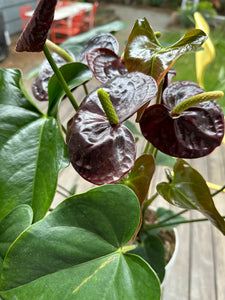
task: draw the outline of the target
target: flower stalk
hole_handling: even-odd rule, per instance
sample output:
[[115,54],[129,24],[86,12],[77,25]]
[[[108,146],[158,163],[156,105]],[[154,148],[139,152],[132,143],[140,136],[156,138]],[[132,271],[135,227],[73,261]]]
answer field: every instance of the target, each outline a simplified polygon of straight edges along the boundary
[[76,111],[77,111],[79,106],[78,105],[64,78],[51,55],[51,54],[47,46],[47,44],[45,44],[44,49],[44,53],[48,61],[52,68],[60,83],[70,101]]

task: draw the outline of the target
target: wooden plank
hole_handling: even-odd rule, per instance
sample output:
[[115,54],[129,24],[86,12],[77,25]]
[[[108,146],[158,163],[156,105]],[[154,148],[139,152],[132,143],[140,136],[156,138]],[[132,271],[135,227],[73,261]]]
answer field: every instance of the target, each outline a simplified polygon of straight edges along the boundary
[[[208,222],[204,222],[200,223],[196,223],[192,225],[192,236],[190,254],[190,271],[191,269],[190,278],[190,300],[197,300],[201,299],[208,300],[216,300],[215,282],[214,280],[215,276],[214,269],[214,259],[212,243],[212,235],[211,224]],[[192,218],[200,218],[203,216],[196,212],[192,212]]]
[[[215,276],[216,298],[217,300],[221,300],[225,299],[225,238],[223,234],[217,229],[214,226],[212,231],[213,237],[212,241],[213,245],[214,259],[215,263],[214,267],[215,271]],[[220,147],[215,150],[210,158],[209,162],[208,173],[209,180],[213,182],[221,185],[225,185],[225,155],[224,157],[225,146],[223,143]],[[221,193],[214,197],[214,202],[217,208],[222,215],[225,215],[225,200],[224,202],[225,194]]]
[[[182,300],[187,300],[189,292],[189,262],[190,232],[190,224],[185,224],[177,227],[178,233],[179,246],[177,256],[174,264],[171,269],[167,278],[163,285],[162,291],[162,295],[161,300],[173,300],[177,299]],[[166,178],[164,168],[158,165],[152,181],[150,193],[154,195],[156,186],[159,182],[166,181]],[[152,207],[164,207],[172,210],[177,212],[181,210],[176,207],[171,205],[165,200],[160,196],[152,203]],[[187,219],[189,219],[189,213],[187,213],[183,216]]]
[[[166,282],[163,288],[162,295],[162,300],[173,300],[177,299],[182,300],[187,300],[189,293],[189,275],[190,271],[189,266],[190,254],[189,250],[190,244],[190,224],[185,224],[177,227],[178,232],[179,246],[177,255],[175,263],[172,267]],[[186,214],[187,219],[189,214]]]

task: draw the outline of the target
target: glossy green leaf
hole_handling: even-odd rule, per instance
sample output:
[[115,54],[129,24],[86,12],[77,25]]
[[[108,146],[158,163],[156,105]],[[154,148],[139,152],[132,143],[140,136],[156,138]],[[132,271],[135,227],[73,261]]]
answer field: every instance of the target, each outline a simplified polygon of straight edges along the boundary
[[33,208],[35,221],[43,217],[48,210],[55,194],[58,173],[60,169],[68,165],[67,151],[58,127],[57,121],[42,114],[34,105],[27,94],[22,84],[20,71],[13,69],[4,70],[0,69],[0,134],[1,138],[0,143],[0,220],[9,213],[12,209],[21,204],[28,204]]
[[[67,83],[69,88],[72,89],[79,86],[87,81],[91,80],[92,78],[92,73],[87,66],[81,63],[75,62],[74,63],[70,63],[66,64],[59,68],[64,78]],[[48,86],[49,102],[48,115],[56,117],[57,116],[58,108],[59,104],[61,100],[65,95],[65,91],[64,90],[61,86],[58,80],[56,75],[55,74],[50,78]]]
[[18,206],[9,213],[0,223],[0,256],[3,260],[10,246],[15,240],[26,228],[32,224],[33,214],[31,207],[28,205],[23,204]]
[[94,28],[89,31],[73,37],[69,38],[67,41],[60,45],[63,49],[67,49],[71,51],[75,56],[76,58],[79,55],[85,43],[96,34],[105,33],[115,33],[125,28],[126,28],[126,24],[122,21],[117,20],[110,23],[100,26]]
[[92,189],[85,193],[70,197],[62,203],[44,219],[34,224],[21,235],[13,245],[5,258],[0,285],[0,294],[5,300],[14,297],[19,300],[30,299],[54,300],[69,299],[113,299],[117,300],[128,299],[160,299],[160,288],[158,278],[146,262],[137,256],[125,252],[127,247],[124,247],[134,234],[139,223],[140,215],[140,208],[137,198],[132,190],[122,185],[112,184]]
[[120,182],[125,185],[131,188],[136,194],[139,200],[140,204],[141,205],[145,200],[147,196],[151,180],[155,170],[155,162],[154,157],[150,154],[144,154],[138,158],[135,162],[134,166],[130,172],[126,175],[123,178]]
[[135,71],[139,71],[152,76],[160,83],[167,72],[172,66],[175,61],[182,55],[189,52],[197,50],[203,43],[206,40],[207,36],[202,30],[196,29],[191,30],[187,31],[185,35],[176,43],[170,46],[165,48],[160,44],[146,18],[137,20],[129,37],[124,54],[124,58],[126,66],[129,72]]
[[186,162],[179,158],[174,166],[174,176],[171,182],[167,183],[163,182],[157,185],[157,191],[170,203],[176,206],[187,209],[196,209],[204,215],[225,235],[225,222],[224,220],[217,210],[215,206],[208,187],[206,182],[202,176]]
[[143,242],[138,244],[137,248],[136,248],[130,252],[134,253],[140,256],[149,263],[152,268],[154,269],[158,276],[161,282],[162,282],[165,275],[165,251],[164,246],[160,238],[156,235],[154,235],[148,234],[146,238],[144,238]]

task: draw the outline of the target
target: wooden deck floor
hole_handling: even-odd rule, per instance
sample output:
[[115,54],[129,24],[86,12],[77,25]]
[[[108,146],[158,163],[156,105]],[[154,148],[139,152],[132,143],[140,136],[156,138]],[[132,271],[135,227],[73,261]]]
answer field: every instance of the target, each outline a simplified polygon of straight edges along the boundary
[[[208,222],[200,222],[202,223],[183,224],[178,227],[179,245],[178,254],[175,263],[167,280],[163,288],[162,300],[225,300],[225,237],[214,227]],[[201,173],[208,182],[224,185],[225,181],[225,144],[223,144],[206,158],[189,161],[189,163]],[[80,178],[78,174],[74,171],[72,167],[68,167],[60,173],[59,180],[59,184],[65,186],[68,190],[75,184],[77,184],[77,193],[81,193],[93,187],[93,185]],[[151,193],[153,194],[157,183],[165,180],[165,176],[163,167],[158,167],[153,180]],[[225,215],[225,193],[220,193],[215,198],[215,204],[221,214]],[[64,102],[61,116],[63,120],[67,120],[72,116],[70,104]],[[177,210],[180,210],[173,207],[164,200],[159,198],[154,203],[155,207],[161,206]],[[197,212],[192,211],[185,214],[186,219],[193,218],[202,218],[203,216]],[[57,205],[65,197],[57,193],[53,206]],[[58,191],[64,193],[63,188]]]

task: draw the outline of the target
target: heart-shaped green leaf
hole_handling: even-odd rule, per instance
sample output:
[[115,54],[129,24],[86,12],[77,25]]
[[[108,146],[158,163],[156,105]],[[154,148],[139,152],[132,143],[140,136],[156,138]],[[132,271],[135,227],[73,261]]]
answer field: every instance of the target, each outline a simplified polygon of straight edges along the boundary
[[160,299],[160,288],[158,279],[148,264],[139,257],[132,254],[123,253],[130,247],[125,246],[132,237],[139,223],[140,215],[140,209],[138,199],[132,190],[122,185],[113,184],[95,188],[83,194],[72,196],[59,205],[52,213],[23,232],[8,252],[4,262],[0,286],[0,294],[5,300],[14,297],[21,300],[34,298],[46,300],[51,299],[57,300],[66,299],[113,299],[117,300],[128,299]]
[[146,18],[137,20],[129,37],[124,54],[124,58],[126,66],[129,72],[135,71],[139,71],[151,76],[156,79],[159,84],[165,75],[172,66],[177,59],[182,55],[189,52],[197,50],[203,43],[207,39],[207,35],[203,31],[199,29],[195,29],[187,31],[185,35],[177,42],[170,46],[165,48],[160,44]]
[[174,176],[171,182],[167,183],[163,182],[157,185],[157,191],[170,203],[176,206],[187,209],[196,209],[204,215],[225,235],[225,222],[224,220],[217,210],[215,206],[208,187],[206,182],[202,176],[186,162],[179,158],[174,166]]
[[[64,65],[59,68],[69,88],[71,89],[75,88],[88,81],[92,79],[92,74],[88,67],[81,63],[76,62],[72,63],[69,63]],[[48,114],[47,115],[57,117],[58,107],[62,98],[65,96],[65,92],[58,80],[56,75],[55,74],[50,78],[48,86],[49,103]]]
[[26,228],[32,224],[33,214],[32,210],[30,206],[25,204],[23,204],[18,206],[9,213],[0,223],[0,256],[3,260],[10,246],[15,240]]
[[151,180],[155,170],[155,162],[154,157],[150,154],[144,154],[138,158],[135,162],[134,166],[130,172],[122,178],[121,183],[131,188],[136,194],[139,200],[141,206],[145,200],[147,196]]
[[143,242],[138,244],[137,248],[136,248],[130,252],[134,253],[140,256],[149,263],[152,268],[154,269],[158,276],[161,282],[162,282],[165,275],[165,251],[164,246],[160,238],[156,235],[154,235],[148,234],[144,240],[143,241]]
[[48,210],[54,196],[57,182],[57,178],[59,170],[68,165],[68,160],[67,151],[64,142],[60,133],[56,119],[45,116],[37,109],[29,98],[21,82],[21,71],[13,69],[9,70],[0,69],[0,134],[1,138],[0,145],[0,220],[18,205],[23,203],[31,205],[33,209],[35,221],[43,217]]

